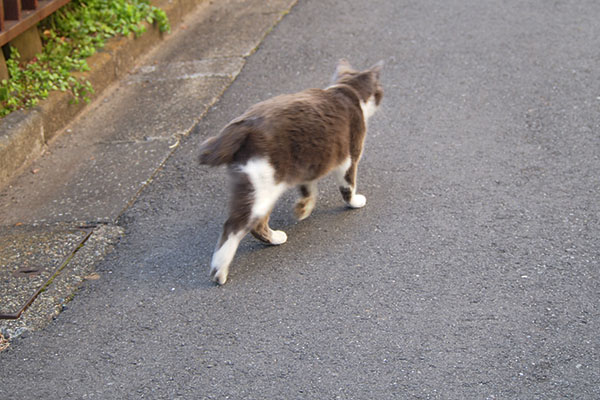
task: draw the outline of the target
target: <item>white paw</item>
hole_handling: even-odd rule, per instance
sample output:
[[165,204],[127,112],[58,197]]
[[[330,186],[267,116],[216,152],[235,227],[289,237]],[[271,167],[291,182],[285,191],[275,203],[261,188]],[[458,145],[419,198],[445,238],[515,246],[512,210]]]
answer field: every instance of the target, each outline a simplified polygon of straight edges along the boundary
[[349,204],[350,207],[355,208],[361,208],[365,206],[366,202],[366,197],[363,195],[359,194],[355,194],[352,198]]
[[212,280],[220,285],[224,285],[226,283],[228,275],[228,268],[219,268],[212,266],[214,267],[211,267],[210,275]]
[[274,245],[279,245],[285,243],[287,240],[287,234],[280,230],[276,230],[278,231],[272,231],[271,235],[271,239],[270,243]]

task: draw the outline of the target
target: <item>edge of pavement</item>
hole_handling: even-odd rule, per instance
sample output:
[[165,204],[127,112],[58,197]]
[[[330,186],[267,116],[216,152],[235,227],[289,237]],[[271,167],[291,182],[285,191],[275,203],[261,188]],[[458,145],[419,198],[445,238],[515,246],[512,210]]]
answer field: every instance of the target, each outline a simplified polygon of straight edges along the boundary
[[[16,111],[0,120],[0,190],[21,173],[46,151],[50,143],[60,135],[66,126],[88,107],[88,103],[81,101],[73,104],[71,94],[57,91],[51,94],[37,106],[30,109]],[[0,320],[0,350],[6,349],[10,340],[23,335],[28,331],[40,329],[62,310],[71,298],[81,282],[87,279],[93,279],[91,262],[94,255],[106,254],[122,234],[122,228],[105,226],[95,230],[93,235],[105,240],[93,240],[86,244],[87,249],[78,255],[74,252],[68,269],[77,270],[77,274],[62,271],[23,313],[18,320]],[[166,35],[160,32],[156,24],[145,23],[146,31],[137,38],[133,33],[126,37],[114,37],[108,40],[103,48],[87,59],[90,70],[82,74],[93,84],[94,92],[90,97],[91,102],[100,97],[109,86],[125,76],[129,70],[150,50],[161,43]],[[152,4],[162,9],[168,16],[172,32],[181,24],[186,14],[190,13],[207,0],[153,0]]]
[[[148,75],[156,74],[158,81],[168,79],[169,74],[176,74],[173,78],[179,82],[192,82],[207,92],[193,112],[185,111],[185,122],[176,133],[155,142],[160,144],[158,155],[151,160],[139,177],[116,201],[119,205],[117,214],[112,213],[108,219],[86,218],[88,211],[83,211],[77,216],[68,218],[51,216],[41,222],[33,218],[28,222],[12,215],[0,220],[7,238],[25,227],[34,233],[45,230],[64,252],[64,233],[81,227],[81,221],[93,221],[84,228],[91,229],[90,237],[76,248],[68,251],[69,255],[64,262],[58,261],[59,267],[40,294],[22,313],[18,319],[0,319],[0,349],[6,347],[3,336],[10,341],[44,327],[64,309],[84,281],[97,279],[96,266],[116,245],[124,233],[123,229],[115,223],[123,209],[127,209],[177,148],[179,137],[187,136],[237,77],[245,63],[275,26],[290,12],[298,0],[279,0],[264,6],[260,1],[232,0],[220,3],[209,0],[180,0],[162,8],[169,16],[172,26],[171,40],[162,41],[157,28],[151,28],[139,39],[123,38],[113,40],[89,62],[93,74],[108,75],[104,85],[106,92],[114,93],[110,86],[124,79],[129,81],[115,96],[130,94],[133,86],[141,76],[145,80]],[[27,166],[47,162],[46,167],[70,150],[53,148],[72,139],[62,132],[88,118],[95,112],[102,114],[102,108],[109,99],[97,89],[91,106],[64,112],[64,117],[51,114],[61,114],[64,104],[46,105],[61,101],[52,99],[33,110],[20,113],[21,123],[26,127],[35,144],[37,155],[43,154],[47,146],[47,126],[55,126],[54,136],[57,146],[51,141],[47,154],[19,168],[9,185],[3,189],[0,175],[0,209],[13,203],[34,213],[27,205],[36,190],[45,190],[44,174],[60,174],[60,169],[44,168],[37,174],[25,174]],[[161,43],[167,48],[175,42],[176,35],[191,34],[193,22],[203,27],[202,32],[215,29],[204,42],[204,46],[215,47],[200,54],[207,62],[188,61],[171,63],[168,57],[164,64],[154,62],[150,67],[143,68],[143,63],[152,63],[154,51],[150,52],[151,48],[162,48]],[[38,249],[33,249],[30,259],[16,258],[20,264],[33,264],[43,257],[54,256],[59,253],[51,249],[44,254]],[[107,184],[102,175],[102,169],[86,169],[83,178],[99,181],[92,183],[95,188]],[[251,39],[237,31],[240,19],[252,19],[256,28],[249,31]],[[60,203],[63,192],[57,191],[40,200],[44,203]],[[10,265],[0,262],[0,275],[4,268],[9,281],[13,279]],[[220,14],[215,18],[208,18],[206,22],[192,18],[202,15],[210,15],[211,10]],[[201,84],[202,79],[214,80],[212,90]],[[178,70],[193,67],[202,69],[198,74]],[[83,205],[88,199],[77,199],[70,206]],[[11,120],[0,121],[0,129],[10,126]],[[257,11],[252,5],[265,8],[268,12]],[[0,248],[0,256],[13,250]],[[10,284],[13,291],[18,290],[19,284]],[[128,157],[127,153],[119,153],[118,157]],[[219,32],[225,29],[229,29],[227,35]],[[52,110],[46,118],[49,122],[40,121]],[[41,242],[38,247],[50,247]],[[15,215],[24,210],[13,210]],[[101,152],[92,155],[103,157]],[[102,138],[115,141],[114,137]],[[236,12],[225,12],[231,8]],[[169,145],[176,138],[176,144]],[[95,142],[88,142],[92,148]],[[125,165],[120,169],[127,170]]]

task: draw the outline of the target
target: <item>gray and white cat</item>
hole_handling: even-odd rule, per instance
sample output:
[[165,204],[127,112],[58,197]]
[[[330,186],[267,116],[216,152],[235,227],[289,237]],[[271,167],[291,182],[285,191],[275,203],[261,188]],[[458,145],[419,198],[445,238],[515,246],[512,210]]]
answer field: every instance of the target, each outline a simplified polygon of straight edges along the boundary
[[289,188],[298,187],[301,195],[295,206],[295,215],[300,220],[307,218],[315,206],[318,180],[331,172],[335,173],[343,199],[350,208],[360,208],[366,204],[366,197],[356,193],[357,166],[362,154],[367,127],[367,121],[381,102],[383,92],[379,79],[382,62],[364,71],[355,71],[346,60],[341,60],[337,66],[333,84],[325,89],[310,89],[294,94],[280,95],[252,106],[244,114],[230,122],[216,137],[209,138],[200,146],[200,163],[215,166],[227,163],[232,182],[232,194],[230,202],[230,212],[212,258],[210,271],[212,279],[221,285],[226,282],[230,264],[243,237],[249,232],[262,241],[276,246],[287,241],[287,235],[282,231],[269,228],[269,216],[278,198]]

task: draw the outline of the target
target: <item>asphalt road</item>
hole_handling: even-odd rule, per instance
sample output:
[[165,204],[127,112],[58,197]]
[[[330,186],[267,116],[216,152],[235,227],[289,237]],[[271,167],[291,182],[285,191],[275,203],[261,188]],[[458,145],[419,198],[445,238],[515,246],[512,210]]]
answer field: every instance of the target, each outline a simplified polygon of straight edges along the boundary
[[[1,399],[161,398],[326,399],[440,398],[445,399],[600,399],[600,68],[600,3],[593,1],[419,1],[301,0],[252,55],[239,76],[119,222],[127,232],[115,251],[97,268],[101,278],[88,283],[58,318],[45,330],[27,335],[1,355]],[[296,193],[288,193],[276,207],[270,225],[288,232],[288,242],[280,247],[266,247],[249,237],[242,242],[226,285],[220,288],[209,282],[208,263],[226,213],[228,191],[225,171],[198,166],[196,147],[251,104],[277,94],[328,85],[337,60],[343,56],[360,68],[385,60],[382,76],[385,94],[380,111],[371,119],[364,157],[359,167],[358,189],[368,198],[365,209],[346,210],[331,178],[322,183],[318,205],[310,219],[296,223],[291,212]]]

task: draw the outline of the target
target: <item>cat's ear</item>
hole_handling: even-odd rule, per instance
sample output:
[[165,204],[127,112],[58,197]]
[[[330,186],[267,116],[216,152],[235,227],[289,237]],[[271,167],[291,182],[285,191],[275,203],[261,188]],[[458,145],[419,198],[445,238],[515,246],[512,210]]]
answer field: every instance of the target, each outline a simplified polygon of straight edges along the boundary
[[340,59],[333,77],[333,81],[336,82],[340,77],[342,75],[346,73],[352,72],[354,71],[352,67],[349,62],[345,59]]
[[375,74],[375,76],[376,76],[378,80],[380,76],[380,73],[384,65],[384,61],[382,60],[381,60],[374,65],[368,70]]

